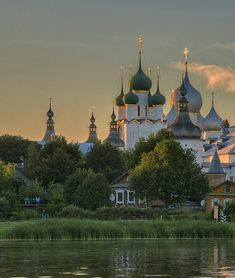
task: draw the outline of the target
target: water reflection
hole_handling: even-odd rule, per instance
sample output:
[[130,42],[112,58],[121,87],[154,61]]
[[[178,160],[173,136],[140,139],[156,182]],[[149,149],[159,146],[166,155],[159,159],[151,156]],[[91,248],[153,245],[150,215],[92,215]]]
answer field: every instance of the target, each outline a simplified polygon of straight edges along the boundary
[[78,241],[50,242],[0,242],[0,278],[19,277],[39,278],[82,277],[173,277],[235,277],[235,241],[228,240],[147,240],[129,241],[77,242]]

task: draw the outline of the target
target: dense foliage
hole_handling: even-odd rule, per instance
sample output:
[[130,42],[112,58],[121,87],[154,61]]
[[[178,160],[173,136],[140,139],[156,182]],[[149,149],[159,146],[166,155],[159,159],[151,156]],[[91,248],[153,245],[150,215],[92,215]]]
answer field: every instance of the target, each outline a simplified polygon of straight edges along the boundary
[[124,169],[124,165],[121,151],[115,148],[109,143],[108,142],[103,144],[99,143],[94,146],[91,150],[91,151],[87,153],[86,158],[86,167],[89,168],[93,169],[96,173],[103,173],[110,183],[112,181],[118,177],[122,174]]
[[33,221],[26,223],[19,222],[15,224],[8,225],[2,230],[0,226],[0,239],[17,240],[60,240],[64,239],[77,240],[93,240],[116,239],[125,239],[130,238],[137,239],[149,238],[153,239],[162,238],[195,238],[199,239],[208,238],[214,239],[215,238],[234,238],[234,225],[230,224],[225,225],[222,223],[211,222],[199,220],[198,221],[192,220],[172,221],[148,220],[143,222],[142,220],[128,221],[104,221],[80,219],[63,219],[48,219],[48,221]]
[[[136,145],[134,150],[118,150],[108,143],[97,143],[85,156],[80,153],[78,144],[68,143],[63,136],[54,137],[50,143],[42,146],[19,137],[5,136],[0,137],[0,155],[4,158],[4,162],[0,161],[0,212],[0,218],[17,218],[27,219],[31,217],[39,217],[41,210],[37,207],[33,210],[22,210],[21,206],[29,200],[35,202],[36,197],[40,197],[40,203],[46,205],[49,216],[56,216],[64,213],[69,215],[71,207],[72,215],[85,210],[88,215],[88,210],[95,211],[98,219],[114,217],[138,217],[149,218],[152,212],[145,210],[136,210],[131,208],[127,210],[120,208],[112,210],[106,206],[110,206],[109,196],[111,192],[110,183],[125,172],[131,171],[130,182],[137,195],[144,196],[149,200],[161,199],[168,204],[181,201],[187,198],[199,200],[208,190],[207,181],[195,159],[193,152],[181,148],[180,144],[174,141],[171,132],[164,129],[155,134],[151,135],[146,139],[141,139]],[[24,155],[24,168],[15,167],[5,161],[17,161],[20,155]],[[29,180],[22,179],[25,175]],[[15,159],[11,152],[15,154]]]
[[57,183],[64,182],[67,176],[71,175],[75,171],[78,166],[79,162],[81,158],[81,154],[79,150],[77,145],[71,143],[67,143],[64,137],[60,136],[58,137],[54,137],[50,143],[39,149],[35,145],[30,145],[25,165],[25,174],[33,179],[37,179],[43,182],[44,185],[47,185],[52,182]]
[[3,135],[1,136],[0,137],[0,160],[1,160],[7,163],[9,162],[14,163],[18,163],[20,162],[26,157],[28,148],[30,144],[37,144],[25,139],[20,136]]
[[136,193],[142,196],[146,196],[150,201],[158,198],[164,201],[168,204],[182,201],[188,198],[196,200],[200,200],[208,190],[208,182],[206,176],[201,172],[201,168],[196,162],[194,153],[190,150],[184,150],[179,143],[170,138],[157,144],[154,150],[143,156],[139,165],[135,167],[131,174],[130,179],[131,184]]

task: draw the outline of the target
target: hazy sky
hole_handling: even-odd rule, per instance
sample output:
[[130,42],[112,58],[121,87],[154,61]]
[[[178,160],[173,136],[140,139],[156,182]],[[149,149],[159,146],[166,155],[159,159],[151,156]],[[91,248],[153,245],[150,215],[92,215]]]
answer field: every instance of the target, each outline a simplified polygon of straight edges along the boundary
[[156,86],[156,66],[161,65],[161,90],[167,98],[167,103],[164,108],[166,114],[169,109],[169,96],[172,89],[179,86],[181,77],[179,61],[183,61],[183,49],[187,46],[190,52],[189,58],[190,78],[193,85],[201,92],[203,99],[202,115],[207,114],[211,104],[211,91],[215,91],[215,107],[223,118],[227,117],[231,124],[235,124],[235,0],[161,0],[13,0],[0,0],[0,134],[14,134],[40,141],[45,131],[49,98],[53,97],[53,108],[55,115],[56,133],[64,135],[67,139],[81,142],[87,138],[91,107],[95,106],[95,116],[97,120],[98,134],[103,140],[107,136],[113,99],[120,93],[120,65],[124,66],[125,91],[127,91],[128,66],[133,62],[136,68],[137,35],[141,33],[144,41],[143,45],[145,57],[144,62],[145,70],[149,65],[152,69],[153,93]]

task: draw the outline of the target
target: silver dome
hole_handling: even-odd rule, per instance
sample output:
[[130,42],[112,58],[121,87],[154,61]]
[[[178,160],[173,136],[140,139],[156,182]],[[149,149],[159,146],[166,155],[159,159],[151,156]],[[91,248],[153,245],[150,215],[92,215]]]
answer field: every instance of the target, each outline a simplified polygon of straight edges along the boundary
[[204,118],[203,123],[203,127],[204,131],[217,131],[221,130],[222,124],[222,119],[217,113],[214,108],[214,107],[213,103],[210,111],[206,117]]
[[172,104],[171,109],[167,115],[166,116],[167,125],[168,127],[170,126],[175,122],[177,113],[175,105],[173,105]]
[[[200,110],[202,106],[202,98],[199,91],[192,86],[189,79],[188,75],[187,68],[186,69],[184,80],[184,84],[187,91],[187,95],[186,97],[189,102],[188,105],[189,113],[198,113]],[[175,94],[174,103],[177,108],[176,104],[177,102],[180,98],[180,94],[179,89],[181,88],[177,88],[175,91]]]
[[179,139],[200,139],[201,135],[201,131],[199,127],[193,124],[189,116],[188,105],[188,101],[186,97],[187,93],[184,83],[182,80],[182,84],[179,90],[181,96],[178,102],[177,101],[178,107],[177,112],[177,116],[175,122],[168,128],[172,131],[174,138]]
[[203,129],[203,121],[204,119],[200,112],[197,114],[197,122],[195,123],[202,131]]
[[[166,117],[167,125],[168,126],[172,125],[175,122],[177,114],[177,105],[176,103],[180,98],[180,92],[177,96],[177,90],[178,90],[179,93],[179,88],[175,90],[173,90],[170,97],[172,102],[171,108],[169,112]],[[202,130],[203,130],[203,117],[200,112],[198,113],[196,113],[196,123],[193,119],[191,115],[190,116],[191,119],[194,123],[196,125]],[[186,96],[187,100],[188,98],[188,93]],[[186,86],[185,87],[186,89]],[[177,98],[177,101],[176,100]]]

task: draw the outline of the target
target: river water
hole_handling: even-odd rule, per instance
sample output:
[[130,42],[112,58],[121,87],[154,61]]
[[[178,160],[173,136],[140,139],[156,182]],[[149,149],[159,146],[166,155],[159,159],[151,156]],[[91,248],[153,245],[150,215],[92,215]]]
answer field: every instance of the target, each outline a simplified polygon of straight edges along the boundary
[[86,241],[81,242],[77,241],[11,242],[0,242],[0,277],[18,277],[46,278],[53,277],[57,278],[64,277],[169,277],[235,277],[235,241],[231,240],[127,240],[123,241]]

